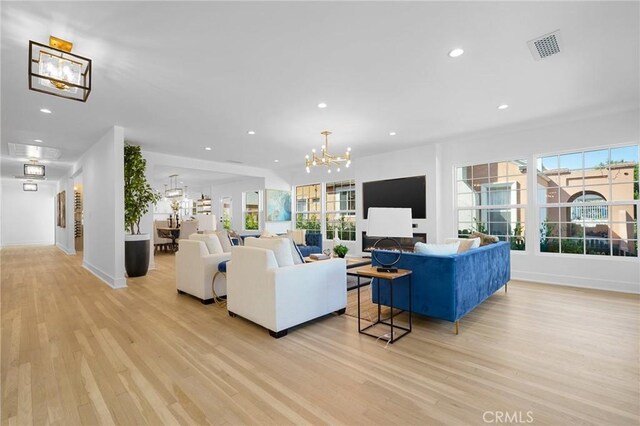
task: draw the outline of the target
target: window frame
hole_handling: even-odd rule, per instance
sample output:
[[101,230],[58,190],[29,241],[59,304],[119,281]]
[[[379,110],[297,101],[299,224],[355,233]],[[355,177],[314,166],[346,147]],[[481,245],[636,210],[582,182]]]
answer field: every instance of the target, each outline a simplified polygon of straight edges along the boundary
[[[295,210],[293,229],[302,229],[320,232],[324,235],[326,235],[323,222],[324,214],[324,185],[321,181],[317,183],[313,183],[294,186],[294,202]],[[298,210],[298,188],[313,187],[318,186],[318,202],[319,209],[318,211],[308,210],[309,204],[308,200],[312,200],[314,198],[303,198],[307,201],[306,205],[307,209],[303,210]],[[298,228],[298,215],[301,214],[308,219],[312,215],[317,215],[317,219],[319,223],[319,229],[307,228]]]
[[[323,225],[325,229],[324,232],[326,239],[332,239],[336,237],[335,233],[330,238],[328,229],[329,221],[329,215],[335,215],[339,214],[354,218],[353,219],[353,231],[348,232],[353,235],[351,239],[344,239],[340,238],[340,240],[345,241],[355,242],[357,238],[357,226],[356,203],[357,187],[355,179],[345,179],[329,182],[325,182],[323,191],[325,200],[324,203],[324,209]],[[329,193],[327,189],[332,184],[335,188],[337,184],[342,184],[344,183],[348,183],[348,185],[341,185],[342,187],[346,186],[350,186],[353,188],[343,192],[353,192],[353,200],[347,197],[347,207],[350,202],[353,201],[353,209],[349,209],[329,210]],[[331,223],[337,223],[335,220]]]
[[[262,230],[262,220],[261,220],[263,209],[263,199],[261,190],[252,190],[248,191],[242,191],[242,227],[243,231],[258,231]],[[258,202],[256,210],[248,210],[247,205],[247,193],[256,193],[258,197]],[[256,214],[258,227],[257,229],[248,229],[246,226],[246,220],[247,214],[251,213]]]
[[228,200],[228,206],[227,210],[229,211],[229,229],[233,229],[233,196],[220,196],[220,216],[219,221],[222,225],[222,229],[228,229],[224,227],[225,204],[225,200]]
[[[488,215],[490,210],[509,210],[511,215],[517,216],[519,208],[524,214],[524,220],[520,221],[515,220],[508,223],[519,223],[522,231],[519,237],[524,240],[524,249],[518,250],[511,248],[511,253],[524,253],[528,252],[530,248],[529,239],[527,235],[528,224],[530,213],[529,205],[530,189],[530,157],[524,156],[512,156],[506,159],[494,159],[490,161],[485,161],[453,165],[453,177],[454,195],[453,202],[455,215],[454,222],[454,232],[457,238],[461,238],[460,229],[460,211],[480,211],[482,216],[480,219],[484,224],[489,222],[483,219]],[[458,183],[465,180],[475,180],[474,175],[469,179],[458,179],[458,169],[501,163],[512,163],[516,164],[523,161],[527,171],[524,175],[524,187],[516,188],[517,181],[509,179],[516,176],[515,174],[497,175],[495,177],[500,178],[504,178],[506,182],[482,183],[480,192],[481,204],[472,206],[459,206],[459,194]],[[489,196],[485,188],[489,188],[493,185],[509,185],[511,194],[511,204],[482,204],[482,200]],[[520,203],[513,202],[514,191],[525,191],[526,197],[522,198]],[[511,244],[511,238],[516,238],[516,236],[505,235],[506,241]],[[493,177],[489,174],[486,179]]]
[[[635,206],[636,216],[635,222],[636,232],[640,223],[640,200],[632,199],[619,201],[596,201],[576,203],[572,201],[549,203],[540,201],[538,183],[538,161],[547,157],[558,156],[558,169],[560,170],[560,157],[564,155],[580,154],[582,158],[582,168],[578,170],[584,175],[584,171],[592,170],[592,167],[585,167],[585,162],[584,154],[590,152],[608,150],[608,166],[611,166],[611,150],[635,146],[640,164],[640,142],[627,142],[623,143],[594,146],[584,148],[561,150],[533,155],[533,179],[536,184],[535,205],[535,226],[536,246],[535,251],[536,255],[564,258],[613,260],[620,261],[638,261],[640,254],[636,250],[636,256],[622,256],[613,254],[614,241],[621,240],[612,237],[613,225],[619,223],[634,223],[632,222],[618,222],[613,220],[609,213],[607,218],[608,234],[608,254],[587,253],[586,239],[595,239],[586,237],[586,226],[582,225],[582,253],[562,253],[562,240],[579,239],[570,237],[562,237],[562,224],[574,223],[569,217],[567,221],[558,220],[557,224],[560,225],[559,234],[556,238],[559,244],[557,252],[542,251],[540,246],[542,237],[541,210],[551,208],[566,209],[570,217],[572,208],[579,207],[604,207],[608,208],[627,206],[631,205]],[[575,198],[584,197],[588,192],[587,188],[594,188],[594,184],[587,185],[583,176],[581,185],[558,186],[559,190],[563,188],[580,188],[581,195]],[[614,183],[610,173],[606,185],[610,198],[613,197],[613,185],[622,185]],[[638,242],[640,248],[640,239],[637,234],[635,239],[627,237],[627,241]],[[637,182],[632,179],[631,184]]]

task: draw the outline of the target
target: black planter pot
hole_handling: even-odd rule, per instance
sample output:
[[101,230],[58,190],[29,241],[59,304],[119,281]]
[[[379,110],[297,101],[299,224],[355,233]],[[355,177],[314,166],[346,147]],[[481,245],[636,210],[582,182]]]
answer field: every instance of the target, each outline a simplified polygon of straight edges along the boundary
[[150,245],[150,238],[149,234],[143,234],[139,235],[125,235],[125,267],[128,278],[138,277],[146,275],[149,267]]

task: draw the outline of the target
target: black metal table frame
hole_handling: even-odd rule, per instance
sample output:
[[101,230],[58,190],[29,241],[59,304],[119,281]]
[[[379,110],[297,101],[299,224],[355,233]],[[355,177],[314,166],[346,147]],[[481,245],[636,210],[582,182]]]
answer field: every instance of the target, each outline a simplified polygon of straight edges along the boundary
[[[375,277],[381,280],[383,279],[389,282],[390,294],[390,317],[385,319],[381,319],[381,304],[378,303],[377,321],[361,329],[361,314],[360,281],[361,275],[358,275],[357,297],[358,311],[358,329],[360,334],[364,334],[376,338],[383,338],[385,335],[379,336],[365,331],[379,324],[383,324],[390,327],[390,336],[389,343],[393,344],[396,341],[409,334],[412,330],[412,297],[411,274],[407,275],[404,275],[409,277],[409,326],[408,328],[394,324],[394,317],[406,311],[400,310],[394,315],[393,298],[393,281],[396,279],[391,279]],[[396,328],[405,331],[396,338],[394,332]],[[377,290],[378,302],[380,302],[380,282],[378,282]],[[391,322],[384,322],[388,320]]]

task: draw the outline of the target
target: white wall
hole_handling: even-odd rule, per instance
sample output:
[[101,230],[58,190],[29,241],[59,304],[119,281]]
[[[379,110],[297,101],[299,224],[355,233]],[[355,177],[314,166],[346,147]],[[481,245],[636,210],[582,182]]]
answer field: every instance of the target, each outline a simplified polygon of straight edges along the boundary
[[[418,226],[413,232],[425,232],[429,242],[441,242],[446,238],[455,236],[457,232],[454,193],[454,167],[478,163],[526,158],[533,167],[536,155],[617,144],[638,143],[640,136],[639,111],[627,112],[562,123],[473,137],[458,138],[411,149],[365,157],[354,157],[352,167],[347,171],[330,175],[317,171],[307,174],[302,167],[291,174],[292,186],[350,179],[356,180],[357,242],[348,244],[352,253],[359,254],[361,249],[361,231],[367,228],[362,212],[362,182],[419,175],[427,175],[427,220],[413,220]],[[538,253],[538,229],[535,203],[536,191],[530,190],[526,218],[527,251],[512,253],[512,277],[516,279],[627,292],[640,293],[640,261],[636,258],[621,258]],[[534,179],[530,176],[529,188],[533,187]],[[325,241],[325,246],[330,247],[332,242]]]
[[[293,215],[293,192],[292,195],[292,203],[290,207],[292,214],[292,221],[274,222],[266,222],[266,200],[264,199],[265,193],[262,193],[263,199],[263,211],[261,215],[261,224],[263,224],[263,229],[275,234],[278,233],[284,233],[293,228],[295,221]],[[288,191],[292,192],[292,187],[288,178],[285,178],[276,173],[270,173],[265,176],[264,183],[264,189]]]
[[[56,194],[65,190],[66,206],[66,228],[59,227],[56,223],[55,230],[55,242],[56,246],[66,253],[70,255],[76,254],[73,236],[73,180],[66,177],[56,183]],[[55,224],[56,222],[57,208],[54,201],[54,207],[53,220]]]
[[[442,144],[441,220],[439,226],[446,235],[456,234],[454,187],[454,167],[477,163],[527,158],[530,169],[535,169],[535,157],[544,154],[585,149],[618,144],[638,143],[640,136],[639,111],[628,112],[576,121],[449,142]],[[628,292],[640,293],[640,261],[636,258],[617,258],[613,257],[539,253],[537,245],[539,229],[535,205],[536,197],[533,175],[529,174],[528,208],[526,214],[526,231],[527,251],[520,253],[512,252],[512,277],[525,280]]]
[[[350,254],[362,255],[362,231],[366,231],[367,223],[363,216],[362,184],[365,182],[404,177],[419,176],[426,176],[427,206],[427,219],[414,219],[414,233],[427,233],[427,241],[434,242],[438,239],[439,231],[437,225],[436,190],[439,181],[436,172],[436,156],[437,148],[434,144],[421,147],[364,157],[354,157],[351,167],[338,173],[327,174],[324,168],[312,169],[311,173],[306,173],[301,166],[301,171],[293,173],[292,180],[294,186],[300,185],[333,182],[337,181],[354,179],[356,183],[356,242],[342,242],[349,248]],[[326,239],[323,243],[323,248],[331,248],[334,244]]]
[[24,192],[22,186],[23,182],[19,180],[2,179],[1,211],[2,221],[1,246],[22,245],[51,245],[55,243],[55,213],[56,187],[55,183],[38,182],[38,192]]
[[[67,212],[73,211],[73,177],[81,173],[84,194],[84,233],[83,266],[114,288],[126,287],[124,264],[124,133],[122,127],[115,126],[90,148],[74,166],[70,175],[60,181],[60,185],[67,187]],[[61,237],[59,242],[70,248],[73,244],[73,229],[69,227],[65,242]]]
[[[243,192],[252,191],[263,191],[265,184],[265,178],[253,177],[255,178],[239,178],[237,181],[224,183],[211,186],[210,192],[212,207],[212,212],[218,220],[217,229],[222,229],[221,197],[232,197],[232,228],[240,233],[255,233],[252,231],[244,231],[243,208],[242,202],[243,200]],[[261,229],[264,229],[264,218],[261,214],[260,221]],[[259,231],[254,232],[259,234]]]

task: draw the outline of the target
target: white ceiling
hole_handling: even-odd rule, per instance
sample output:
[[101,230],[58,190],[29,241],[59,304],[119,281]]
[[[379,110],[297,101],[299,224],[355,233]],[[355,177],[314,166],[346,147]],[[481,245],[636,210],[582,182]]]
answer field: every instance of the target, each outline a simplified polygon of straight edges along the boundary
[[156,165],[153,169],[153,182],[156,189],[164,191],[164,184],[171,186],[169,175],[177,174],[178,187],[188,186],[189,193],[198,192],[209,194],[211,189],[211,185],[238,180],[238,175],[204,170],[190,169],[165,165]]
[[[124,126],[126,139],[153,151],[219,161],[238,160],[250,165],[272,168],[302,166],[303,156],[313,147],[321,146],[320,130],[332,129],[331,148],[337,152],[352,146],[354,162],[362,155],[387,151],[494,128],[596,112],[637,108],[639,103],[639,2],[448,2],[348,2],[236,2],[112,2],[2,2],[2,58],[2,155],[7,156],[7,142],[30,143],[34,138],[64,150],[63,162],[76,159],[113,124]],[[75,53],[94,59],[93,90],[86,104],[28,91],[26,68],[29,39],[46,43],[50,34],[73,41]],[[526,41],[560,28],[564,52],[540,61],[533,61]],[[455,60],[446,55],[454,47],[464,47],[465,54]],[[495,109],[502,102],[512,106],[503,112]],[[39,113],[41,107],[51,108],[53,115]],[[315,107],[321,101],[329,104],[325,110]]]

